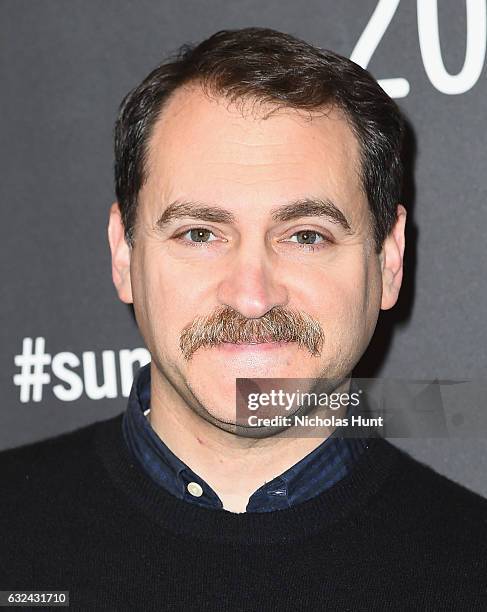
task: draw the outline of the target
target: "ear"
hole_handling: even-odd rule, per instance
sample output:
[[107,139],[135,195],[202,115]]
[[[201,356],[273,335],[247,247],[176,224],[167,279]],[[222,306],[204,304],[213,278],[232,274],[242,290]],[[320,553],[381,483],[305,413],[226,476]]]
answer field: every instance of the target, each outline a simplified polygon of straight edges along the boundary
[[125,239],[125,233],[119,206],[117,202],[111,205],[110,211],[108,229],[108,238],[111,252],[112,266],[112,278],[119,297],[121,301],[128,304],[133,303],[130,272],[131,249]]
[[396,212],[396,220],[393,229],[384,241],[380,256],[382,275],[382,296],[381,309],[386,310],[392,308],[397,301],[402,281],[403,273],[403,261],[405,245],[405,227],[407,212],[403,205],[398,204]]

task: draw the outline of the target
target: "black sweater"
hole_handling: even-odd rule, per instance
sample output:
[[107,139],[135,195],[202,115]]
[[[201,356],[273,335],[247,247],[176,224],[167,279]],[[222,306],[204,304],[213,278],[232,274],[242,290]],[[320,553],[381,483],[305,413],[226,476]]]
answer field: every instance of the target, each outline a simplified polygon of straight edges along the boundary
[[349,476],[319,495],[292,508],[265,513],[236,513],[199,507],[173,497],[150,480],[131,457],[122,438],[121,415],[104,421],[52,439],[0,453],[1,498],[0,513],[0,590],[70,590],[70,610],[279,611],[323,610],[344,611],[387,610],[487,610],[487,501],[430,469],[381,438],[373,438]]

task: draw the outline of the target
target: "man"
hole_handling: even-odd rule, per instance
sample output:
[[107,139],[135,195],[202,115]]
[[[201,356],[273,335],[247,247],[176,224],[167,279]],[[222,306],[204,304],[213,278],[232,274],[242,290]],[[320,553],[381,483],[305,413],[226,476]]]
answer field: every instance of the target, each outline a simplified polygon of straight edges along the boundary
[[400,201],[402,118],[396,106],[367,72],[345,58],[270,29],[251,28],[217,33],[196,47],[184,47],[179,57],[158,67],[123,100],[115,130],[116,203],[111,207],[108,231],[114,283],[121,301],[133,305],[138,324],[153,361],[136,375],[126,411],[118,416],[53,439],[3,453],[2,589],[69,589],[71,608],[83,610],[418,610],[480,610],[486,607],[486,500],[424,466],[373,433],[353,438],[333,426],[320,435],[293,435],[294,428],[265,423],[253,428],[237,405],[236,379],[323,381],[329,392],[352,392],[351,374],[374,333],[379,311],[395,306],[402,280],[406,210]]

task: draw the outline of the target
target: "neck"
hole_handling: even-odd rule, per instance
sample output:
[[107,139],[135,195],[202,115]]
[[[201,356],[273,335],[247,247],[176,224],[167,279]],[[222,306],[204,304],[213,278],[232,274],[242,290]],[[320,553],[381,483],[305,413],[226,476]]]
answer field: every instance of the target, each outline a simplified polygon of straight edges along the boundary
[[[152,428],[174,454],[210,485],[220,498],[225,509],[234,512],[245,512],[249,497],[261,486],[283,473],[311,452],[332,434],[333,429],[306,429],[306,437],[290,436],[287,430],[265,438],[249,438],[230,433],[205,420],[191,408],[152,364],[151,369],[151,409],[149,417]],[[347,392],[350,385],[350,378],[334,391],[339,392]],[[347,409],[343,408],[336,416],[341,417]]]

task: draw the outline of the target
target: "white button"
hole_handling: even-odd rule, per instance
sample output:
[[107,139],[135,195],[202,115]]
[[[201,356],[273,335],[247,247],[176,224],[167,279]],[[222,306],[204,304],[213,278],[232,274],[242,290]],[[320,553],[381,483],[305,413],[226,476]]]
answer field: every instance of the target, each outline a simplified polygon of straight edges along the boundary
[[196,497],[200,497],[203,493],[203,489],[202,488],[198,483],[194,482],[190,482],[187,486],[187,489],[190,494]]

